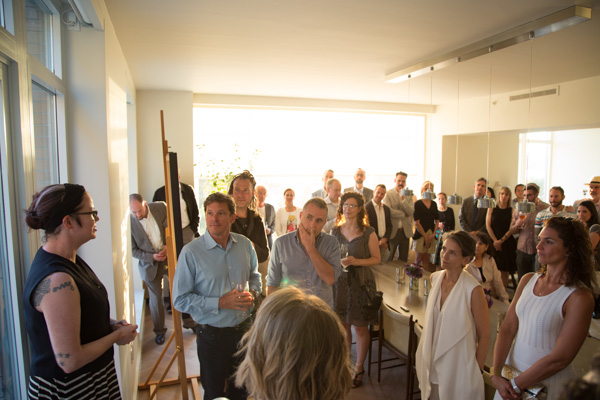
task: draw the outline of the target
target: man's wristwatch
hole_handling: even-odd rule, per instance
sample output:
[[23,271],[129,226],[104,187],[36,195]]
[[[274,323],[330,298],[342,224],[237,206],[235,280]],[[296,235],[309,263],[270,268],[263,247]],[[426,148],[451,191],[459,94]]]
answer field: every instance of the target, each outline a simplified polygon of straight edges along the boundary
[[512,387],[516,394],[521,394],[521,389],[517,386],[515,382],[515,378],[512,378],[510,381],[510,385],[511,383]]

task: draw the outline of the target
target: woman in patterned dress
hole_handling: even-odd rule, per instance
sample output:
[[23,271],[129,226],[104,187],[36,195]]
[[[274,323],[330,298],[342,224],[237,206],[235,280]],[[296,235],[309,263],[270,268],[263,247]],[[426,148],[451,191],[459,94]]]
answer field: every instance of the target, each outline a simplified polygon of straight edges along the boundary
[[351,328],[353,325],[356,334],[357,352],[357,357],[353,382],[353,388],[358,387],[362,384],[362,377],[364,373],[364,362],[368,351],[370,339],[368,325],[377,321],[377,314],[363,309],[360,304],[360,292],[363,284],[375,288],[375,279],[370,267],[381,263],[377,236],[373,228],[368,225],[363,196],[355,192],[347,192],[341,198],[337,213],[337,226],[332,230],[332,234],[337,238],[341,246],[346,246],[348,255],[340,260],[345,269],[334,286],[334,309],[340,318],[347,334],[348,345],[350,349],[352,338]]

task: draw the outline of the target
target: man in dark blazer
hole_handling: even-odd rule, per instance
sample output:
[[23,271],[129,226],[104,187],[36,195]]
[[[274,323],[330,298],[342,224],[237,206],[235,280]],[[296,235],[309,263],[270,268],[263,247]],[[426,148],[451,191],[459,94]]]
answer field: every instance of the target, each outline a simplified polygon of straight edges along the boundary
[[364,170],[360,168],[358,168],[354,176],[355,183],[354,187],[345,188],[344,193],[352,191],[358,192],[358,193],[362,194],[365,200],[365,204],[371,201],[373,197],[373,190],[363,186],[364,181],[366,178],[366,174]]
[[162,296],[162,284],[163,276],[167,274],[167,250],[165,244],[165,230],[168,224],[166,203],[162,202],[147,203],[140,194],[131,194],[130,199],[130,213],[132,250],[133,256],[139,260],[138,266],[141,277],[148,288],[150,311],[153,323],[153,330],[155,334],[155,342],[160,345],[164,343],[167,329],[164,322],[165,318]]
[[[369,221],[370,226],[374,228],[376,234],[379,240],[379,248],[382,262],[388,258],[389,254],[389,242],[392,232],[392,223],[390,209],[387,205],[382,203],[386,193],[386,187],[382,184],[377,185],[373,194],[373,199],[367,203],[365,206]],[[384,221],[384,225],[379,223],[380,221]]]
[[477,208],[477,200],[483,197],[485,193],[487,184],[486,179],[482,177],[475,182],[474,189],[474,195],[469,197],[465,198],[461,206],[459,214],[459,223],[463,231],[467,232],[473,236],[479,231],[486,232],[486,222],[487,208]]
[[[182,213],[182,225],[183,243],[184,245],[192,241],[194,238],[199,237],[198,226],[199,228],[199,210],[194,191],[192,187],[186,183],[180,182],[180,197],[183,201],[181,209]],[[163,186],[156,190],[153,197],[152,202],[160,202],[158,201],[166,202],[165,187]],[[185,204],[185,214],[184,211],[184,206]]]

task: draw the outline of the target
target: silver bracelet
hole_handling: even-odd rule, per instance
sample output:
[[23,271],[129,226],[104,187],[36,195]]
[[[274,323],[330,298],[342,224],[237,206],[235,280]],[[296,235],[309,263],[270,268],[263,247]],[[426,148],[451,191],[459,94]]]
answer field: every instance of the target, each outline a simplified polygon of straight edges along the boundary
[[515,382],[515,378],[512,378],[510,381],[510,385],[511,383],[512,387],[516,394],[521,394],[521,389],[517,386]]

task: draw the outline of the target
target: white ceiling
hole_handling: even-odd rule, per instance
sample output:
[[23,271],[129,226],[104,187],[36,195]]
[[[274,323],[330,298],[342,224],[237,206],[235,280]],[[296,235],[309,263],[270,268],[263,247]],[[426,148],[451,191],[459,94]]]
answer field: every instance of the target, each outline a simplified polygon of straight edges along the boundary
[[384,83],[384,75],[428,58],[463,46],[574,5],[592,6],[592,20],[534,40],[533,51],[529,42],[494,53],[492,57],[492,85],[494,93],[529,89],[530,56],[533,52],[533,86],[543,86],[600,74],[600,0],[573,1],[559,0],[223,0],[106,0],[108,10],[138,89],[180,90],[204,93],[415,103],[441,103],[456,90],[456,78],[460,68],[461,94],[480,95],[489,91],[490,62],[487,55],[435,73],[433,83],[430,75],[399,84]]

